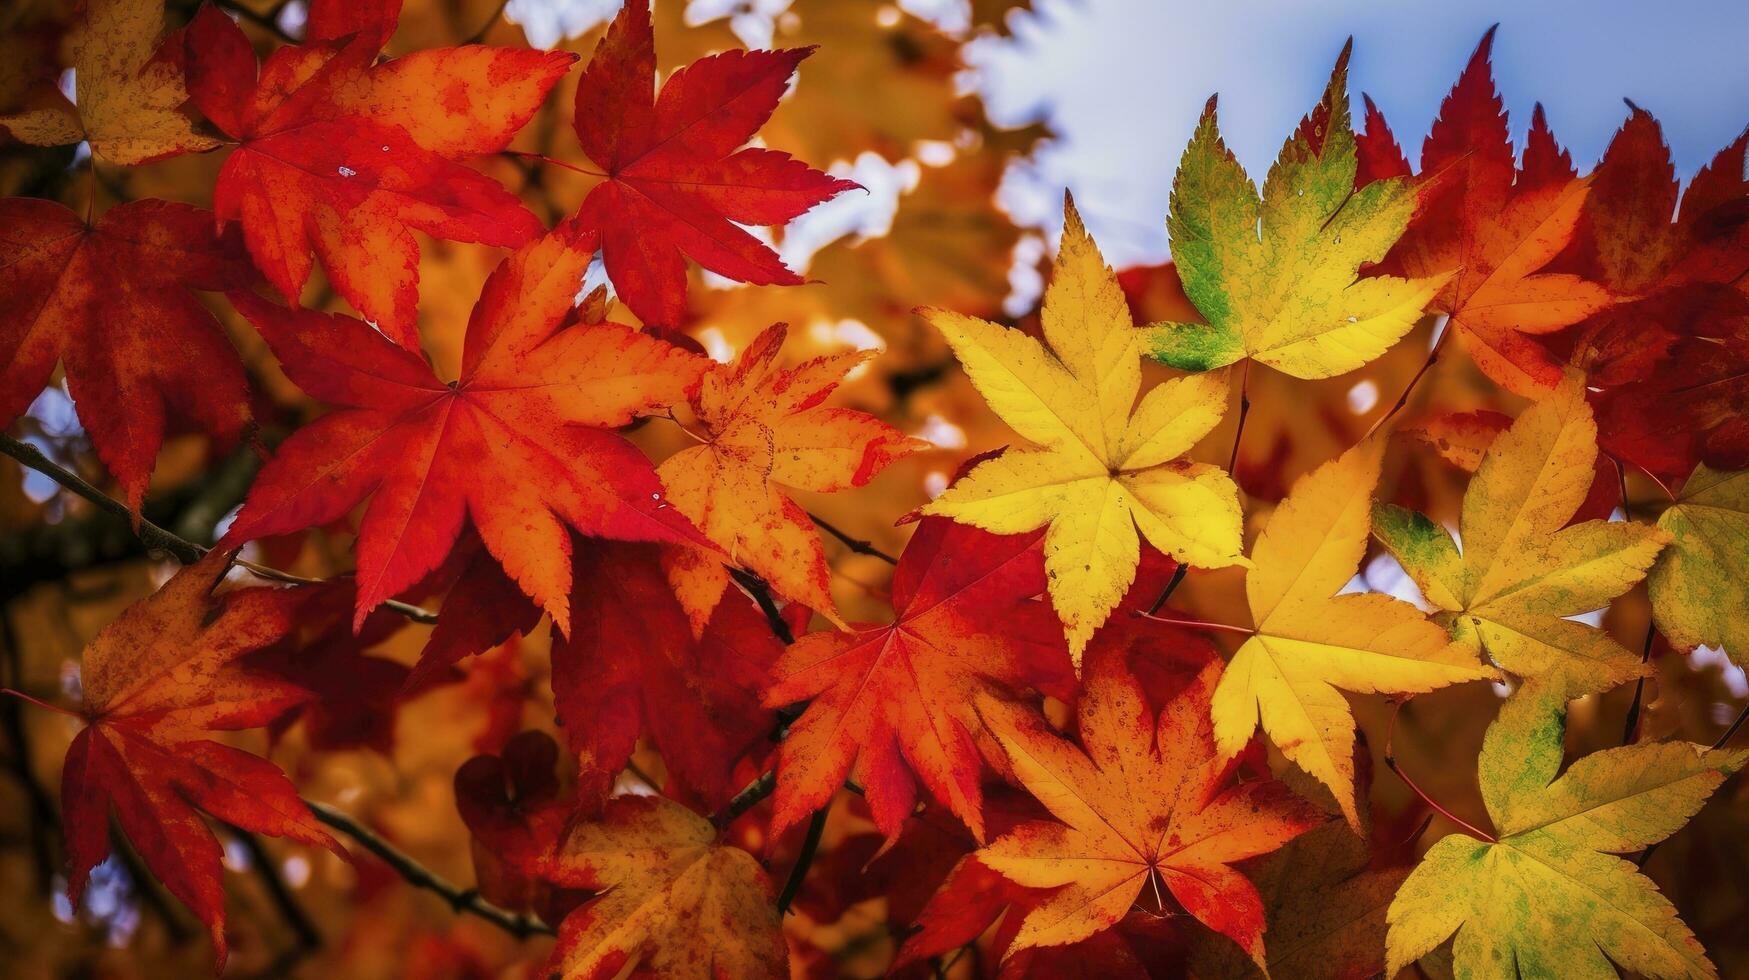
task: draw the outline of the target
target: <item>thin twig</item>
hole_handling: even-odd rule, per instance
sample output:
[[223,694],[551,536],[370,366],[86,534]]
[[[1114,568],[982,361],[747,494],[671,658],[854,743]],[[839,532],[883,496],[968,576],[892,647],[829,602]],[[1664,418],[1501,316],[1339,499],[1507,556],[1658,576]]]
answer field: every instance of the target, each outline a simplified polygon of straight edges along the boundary
[[1147,611],[1147,616],[1153,616],[1158,613],[1185,578],[1189,569],[1188,565],[1180,562],[1175,569],[1168,583],[1160,595],[1152,604]]
[[897,566],[898,559],[872,545],[870,541],[854,538],[821,517],[809,512],[808,517],[824,531],[838,540],[855,553],[877,558],[891,565]]
[[1749,704],[1745,704],[1744,708],[1740,711],[1732,723],[1727,728],[1712,744],[1711,748],[1715,750],[1724,748],[1743,726],[1746,719],[1749,719]]
[[780,916],[787,913],[798,893],[819,847],[829,810],[828,806],[815,811],[809,822],[800,852],[780,893],[777,902],[777,909]]
[[248,852],[252,866],[280,915],[292,932],[300,949],[310,951],[321,948],[323,941],[322,936],[273,863],[272,858],[257,835],[232,826],[231,833]]
[[403,879],[414,886],[430,891],[442,898],[458,913],[472,914],[489,922],[519,939],[534,935],[556,935],[554,929],[538,918],[531,915],[512,912],[487,901],[474,889],[460,887],[441,877],[340,810],[318,802],[305,800],[317,820],[340,831],[387,864]]
[[1498,843],[1497,837],[1458,816],[1427,794],[1397,763],[1394,754],[1394,737],[1399,715],[1405,702],[1397,702],[1393,708],[1387,732],[1384,755],[1384,762],[1389,769],[1429,807],[1474,837],[1489,843]]
[[1406,406],[1411,395],[1422,380],[1438,361],[1442,348],[1454,328],[1448,320],[1433,344],[1425,361],[1401,393],[1391,409],[1371,426],[1361,440],[1363,442],[1381,429]]
[[765,616],[772,631],[783,644],[789,645],[795,642],[794,634],[789,625],[783,618],[775,603],[765,582],[757,576],[742,569],[730,566],[729,571],[732,578],[753,597]]
[[[0,432],[0,453],[9,456],[25,466],[40,473],[106,512],[128,522],[135,535],[149,551],[159,551],[169,554],[185,565],[196,562],[210,550],[132,513],[126,504],[108,495],[76,474],[56,463],[35,447]],[[321,584],[329,580],[298,575],[241,559],[235,563],[264,578],[294,585]],[[437,622],[437,614],[418,606],[396,600],[388,600],[381,605],[415,622],[430,624]]]
[[720,811],[711,817],[711,822],[720,829],[725,828],[768,797],[775,791],[777,783],[777,775],[774,769],[766,771],[736,794]]
[[[1636,680],[1633,697],[1627,712],[1622,739],[1622,744],[1626,745],[1633,741],[1642,708],[1645,679],[1643,672]],[[1650,618],[1650,614],[1643,646],[1641,660],[1642,669],[1648,663],[1654,646],[1657,633],[1655,619]]]
[[1227,470],[1230,475],[1234,473],[1244,430],[1250,407],[1250,401],[1248,395],[1248,382],[1251,360],[1247,358],[1242,369],[1240,393],[1240,409]]

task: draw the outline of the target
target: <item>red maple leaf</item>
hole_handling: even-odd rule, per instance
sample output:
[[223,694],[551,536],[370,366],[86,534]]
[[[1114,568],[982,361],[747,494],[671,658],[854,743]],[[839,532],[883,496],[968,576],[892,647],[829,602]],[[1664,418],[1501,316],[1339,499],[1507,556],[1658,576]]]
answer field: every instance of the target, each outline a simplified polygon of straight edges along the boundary
[[191,206],[158,200],[135,201],[111,207],[93,225],[58,203],[24,198],[0,199],[0,349],[0,423],[8,424],[26,410],[48,382],[58,360],[65,366],[67,385],[97,453],[121,485],[129,507],[137,513],[170,421],[188,421],[212,435],[220,448],[234,442],[249,419],[246,384],[239,358],[210,313],[191,291],[244,287],[254,275],[234,238],[215,238],[211,213]]
[[568,639],[556,636],[552,650],[552,681],[556,709],[569,746],[579,757],[578,797],[583,807],[599,807],[642,736],[650,735],[672,777],[712,807],[722,806],[738,787],[731,779],[736,762],[772,732],[776,716],[760,707],[758,689],[782,646],[748,595],[732,588],[722,597],[697,640],[663,572],[657,545],[589,540],[578,543],[572,605],[577,624]]
[[266,338],[287,374],[309,394],[339,409],[294,432],[260,473],[225,541],[231,544],[329,523],[369,497],[359,528],[355,630],[373,607],[415,583],[445,558],[469,518],[494,560],[568,633],[571,574],[569,526],[593,535],[632,540],[703,540],[685,520],[661,502],[659,482],[644,455],[611,429],[684,398],[707,362],[631,328],[613,324],[563,327],[591,256],[563,228],[516,251],[491,274],[469,321],[459,379],[445,384],[418,355],[396,346],[356,318],[283,308],[250,294],[232,294],[232,301]]
[[[191,99],[214,125],[238,142],[219,173],[213,202],[220,221],[239,221],[255,264],[289,302],[297,302],[312,270],[311,251],[320,256],[335,289],[359,312],[408,350],[419,350],[416,314],[419,248],[413,230],[452,240],[514,247],[541,233],[541,223],[503,186],[457,161],[502,150],[539,107],[547,92],[576,59],[572,54],[475,46],[424,50],[378,63],[380,48],[392,30],[398,4],[375,4],[358,16],[341,16],[331,3],[312,20],[308,44],[276,48],[259,70],[248,39],[231,19],[212,5],[204,6],[186,31],[186,62]],[[356,31],[338,39],[325,30]]]
[[[1483,37],[1459,79],[1443,103],[1422,148],[1420,198],[1414,219],[1379,267],[1416,278],[1454,272],[1432,305],[1448,315],[1479,368],[1507,389],[1532,397],[1560,382],[1562,366],[1536,337],[1576,323],[1611,303],[1608,290],[1580,276],[1545,269],[1569,245],[1589,188],[1554,141],[1540,105],[1534,111],[1522,167],[1515,167],[1503,103],[1493,83],[1490,58],[1494,29]],[[1393,174],[1407,169],[1384,121],[1369,101],[1366,128],[1359,140],[1369,173]]]
[[185,568],[158,592],[134,605],[98,634],[83,654],[84,715],[89,724],[70,745],[63,770],[61,794],[69,860],[69,897],[76,904],[91,870],[110,853],[110,813],[154,875],[209,927],[220,972],[226,958],[220,845],[196,811],[206,812],[234,826],[345,852],[316,822],[281,769],[263,759],[211,739],[212,733],[260,727],[310,694],[273,676],[246,668],[239,659],[284,637],[297,623],[304,594],[280,588],[245,588],[210,601],[209,593],[224,578],[231,556],[216,550],[197,564]]
[[919,780],[982,840],[984,833],[978,738],[983,726],[971,706],[979,692],[1038,688],[1065,698],[1073,692],[1073,676],[1061,630],[1047,602],[1040,532],[1003,537],[940,518],[925,518],[901,555],[892,586],[895,622],[885,626],[862,624],[850,632],[821,631],[801,638],[779,661],[764,700],[773,707],[812,698],[782,744],[772,830],[774,836],[827,803],[848,775],[862,785],[878,828],[892,838],[916,805]]
[[608,178],[590,192],[577,217],[584,227],[600,232],[604,265],[621,299],[646,323],[677,326],[686,313],[686,258],[730,279],[764,285],[796,285],[804,282],[769,248],[736,224],[782,225],[837,194],[860,186],[825,174],[782,152],[743,146],[771,115],[808,48],[773,51],[730,51],[704,58],[673,74],[656,96],[653,34],[648,0],[629,0],[611,25],[578,84],[574,124],[582,149]]

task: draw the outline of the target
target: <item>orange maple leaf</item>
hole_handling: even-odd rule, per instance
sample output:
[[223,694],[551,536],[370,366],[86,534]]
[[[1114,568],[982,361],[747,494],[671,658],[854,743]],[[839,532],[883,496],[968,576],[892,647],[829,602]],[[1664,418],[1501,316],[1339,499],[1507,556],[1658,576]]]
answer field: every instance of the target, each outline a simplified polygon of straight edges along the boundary
[[370,497],[359,527],[356,629],[371,609],[413,584],[445,558],[470,517],[487,549],[514,581],[568,633],[571,571],[569,525],[588,534],[622,539],[703,541],[684,519],[660,502],[659,484],[646,457],[612,429],[682,398],[698,379],[705,360],[621,324],[565,327],[591,254],[563,228],[514,252],[490,275],[468,325],[459,380],[445,384],[419,356],[395,345],[357,318],[283,308],[250,294],[232,293],[231,300],[266,338],[288,375],[308,393],[340,409],[296,431],[262,470],[224,541],[232,544],[321,525],[341,518],[358,502]]
[[1075,942],[1120,922],[1144,887],[1164,886],[1195,919],[1235,940],[1259,965],[1263,963],[1264,906],[1255,886],[1231,864],[1271,851],[1328,818],[1315,806],[1293,795],[1284,784],[1265,778],[1227,786],[1232,763],[1217,754],[1210,719],[1210,699],[1222,670],[1218,659],[1208,662],[1155,718],[1141,683],[1117,655],[1090,658],[1078,707],[1081,749],[1056,734],[1034,709],[983,695],[977,709],[1008,756],[1016,777],[1061,822],[1035,821],[1023,824],[977,853],[979,861],[1019,886],[1058,889],[1028,910],[1009,951]]
[[242,662],[242,658],[285,637],[296,625],[305,595],[289,589],[260,587],[231,591],[213,602],[208,595],[228,571],[230,555],[217,550],[180,572],[158,592],[132,606],[96,636],[83,653],[83,714],[89,723],[69,747],[62,775],[61,794],[69,860],[69,897],[76,906],[91,870],[110,853],[110,813],[155,876],[209,928],[220,972],[227,957],[220,845],[197,812],[202,810],[234,826],[346,853],[316,822],[283,772],[262,758],[210,739],[212,733],[260,727],[310,693]]
[[[732,365],[712,365],[691,403],[702,430],[701,444],[678,452],[657,468],[669,501],[737,562],[764,577],[778,593],[835,618],[824,551],[808,514],[779,488],[786,487],[829,493],[863,485],[890,463],[925,445],[866,412],[823,405],[849,371],[870,359],[874,352],[860,351],[814,358],[790,370],[776,366],[787,330],[781,323],[763,331]],[[728,579],[718,579],[717,593]]]

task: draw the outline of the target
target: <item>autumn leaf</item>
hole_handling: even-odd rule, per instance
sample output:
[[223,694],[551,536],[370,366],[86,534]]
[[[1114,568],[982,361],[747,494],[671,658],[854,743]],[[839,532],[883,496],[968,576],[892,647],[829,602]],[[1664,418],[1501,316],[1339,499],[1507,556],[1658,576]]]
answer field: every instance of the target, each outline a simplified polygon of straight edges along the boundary
[[774,715],[760,707],[759,689],[782,646],[747,594],[733,589],[718,602],[700,637],[695,640],[686,614],[666,579],[655,544],[586,540],[576,546],[571,610],[576,624],[568,637],[554,636],[552,652],[555,709],[569,747],[578,757],[578,795],[583,807],[597,807],[605,800],[642,736],[650,736],[671,776],[710,806],[722,806],[739,786],[730,782],[736,762],[769,736],[775,725]]
[[828,803],[848,775],[862,786],[878,828],[889,838],[896,836],[917,802],[919,781],[982,841],[985,833],[977,735],[984,727],[972,707],[980,692],[1040,689],[1068,697],[1074,682],[1055,617],[1039,597],[1046,585],[1039,533],[999,536],[940,518],[924,517],[899,560],[892,587],[894,621],[885,627],[862,623],[850,632],[824,631],[802,636],[777,662],[764,702],[775,707],[806,700],[807,706],[782,745],[772,832],[774,836]]
[[1380,593],[1339,594],[1354,574],[1366,550],[1372,494],[1381,467],[1382,443],[1369,439],[1299,480],[1271,517],[1253,548],[1244,587],[1256,630],[1234,655],[1211,702],[1215,737],[1223,756],[1233,756],[1246,746],[1259,724],[1285,756],[1328,787],[1353,828],[1362,826],[1354,791],[1354,720],[1341,692],[1415,694],[1494,675],[1411,605]]
[[583,151],[608,178],[592,190],[577,215],[581,227],[600,233],[604,266],[620,297],[643,322],[678,327],[686,313],[686,259],[733,280],[764,285],[800,285],[804,280],[786,267],[774,251],[737,225],[783,225],[823,201],[859,185],[828,176],[779,151],[744,146],[768,119],[810,47],[777,51],[730,51],[702,59],[672,74],[656,95],[654,42],[647,0],[628,0],[606,33],[578,86],[574,126]]
[[96,451],[122,487],[129,508],[137,514],[170,423],[187,421],[212,435],[219,449],[234,443],[249,420],[248,393],[240,360],[211,314],[192,292],[243,287],[254,277],[234,240],[215,238],[209,211],[156,199],[117,204],[91,224],[58,203],[24,198],[0,199],[0,348],[8,352],[0,367],[0,418],[8,423],[23,414],[48,383],[58,361],[64,365],[68,387]]
[[[1509,428],[1513,420],[1509,415],[1488,410],[1440,414],[1399,428],[1398,432],[1401,436],[1432,449],[1448,463],[1467,473],[1475,474],[1496,438]],[[1576,521],[1608,518],[1621,503],[1620,478],[1611,459],[1599,452],[1594,464],[1592,480],[1586,498],[1570,519]]]
[[1172,367],[1202,372],[1250,358],[1298,378],[1324,378],[1352,371],[1379,356],[1413,327],[1444,278],[1407,280],[1382,275],[1356,279],[1360,266],[1379,261],[1403,232],[1415,204],[1414,190],[1404,178],[1383,179],[1355,191],[1356,152],[1346,92],[1349,47],[1343,48],[1323,99],[1285,144],[1260,193],[1218,134],[1214,98],[1210,98],[1174,179],[1168,223],[1172,254],[1186,293],[1206,322],[1160,323],[1149,328],[1148,352]]
[[669,504],[692,521],[734,561],[763,576],[779,594],[835,617],[823,548],[809,516],[781,487],[828,493],[863,486],[889,464],[924,445],[864,411],[823,405],[849,371],[870,359],[867,351],[817,357],[788,370],[776,362],[788,330],[780,323],[766,330],[732,365],[711,365],[690,402],[701,429],[700,444],[675,453],[657,469]]
[[1744,577],[1749,565],[1749,471],[1717,472],[1701,464],[1688,478],[1674,502],[1659,516],[1658,526],[1668,533],[1669,542],[1646,578],[1657,626],[1675,648],[1687,650],[1703,644],[1721,647],[1739,663],[1749,658],[1749,625],[1742,612],[1749,607],[1749,580]]
[[[21,141],[38,146],[58,146],[87,140],[94,155],[116,165],[140,164],[182,153],[207,151],[221,144],[216,139],[198,131],[184,107],[188,100],[181,68],[170,50],[158,51],[164,23],[164,0],[85,0],[73,30],[72,51],[75,105],[47,82],[29,107],[0,118],[0,126]],[[174,35],[165,46],[181,42]]]
[[1227,377],[1222,373],[1170,380],[1150,390],[1140,403],[1142,332],[1135,330],[1122,291],[1066,196],[1064,234],[1042,311],[1045,345],[1017,330],[943,310],[920,311],[944,336],[977,389],[998,416],[1040,449],[1012,450],[984,462],[922,510],[1000,534],[1026,533],[1048,525],[1044,543],[1050,598],[1062,622],[1077,666],[1090,637],[1118,605],[1136,576],[1142,536],[1161,551],[1188,565],[1219,567],[1243,562],[1237,489],[1224,471],[1182,457],[1219,422],[1226,405]]
[[[1506,389],[1528,397],[1541,397],[1561,382],[1563,368],[1551,352],[1526,335],[1546,334],[1580,321],[1607,306],[1613,298],[1605,287],[1570,273],[1542,271],[1569,245],[1591,185],[1575,175],[1569,156],[1556,145],[1540,105],[1534,109],[1522,166],[1516,166],[1503,103],[1493,83],[1490,56],[1495,28],[1488,29],[1444,103],[1422,148],[1420,199],[1413,219],[1381,264],[1382,269],[1421,280],[1450,275],[1429,308],[1447,314],[1478,367]],[[1375,132],[1370,128],[1362,143],[1391,138],[1388,131]]]
[[1566,618],[1600,608],[1638,582],[1670,535],[1642,524],[1593,520],[1567,526],[1595,480],[1596,428],[1578,382],[1570,382],[1527,410],[1492,444],[1463,497],[1461,553],[1448,530],[1415,512],[1387,504],[1377,508],[1373,530],[1419,585],[1427,601],[1447,613],[1456,641],[1520,677],[1542,680],[1572,697],[1602,691],[1643,674],[1642,662],[1603,631]]
[[1402,886],[1389,911],[1387,975],[1394,975],[1456,933],[1453,965],[1458,976],[1501,975],[1615,977],[1617,968],[1654,979],[1717,975],[1701,947],[1674,908],[1632,862],[1612,855],[1632,853],[1669,837],[1691,818],[1726,777],[1749,763],[1749,752],[1708,751],[1702,746],[1676,742],[1635,744],[1580,757],[1562,772],[1565,703],[1555,691],[1535,685],[1508,699],[1485,738],[1478,766],[1482,795],[1499,836],[1493,841],[1455,833],[1436,842]]
[[371,609],[419,580],[444,559],[469,519],[494,558],[564,633],[571,629],[567,600],[572,582],[568,525],[583,533],[620,539],[704,541],[661,498],[660,486],[646,457],[610,429],[672,404],[697,382],[704,360],[616,323],[562,328],[591,255],[563,228],[510,255],[488,279],[470,321],[459,380],[446,384],[419,358],[352,317],[286,309],[249,294],[232,293],[232,302],[260,330],[289,376],[307,392],[338,409],[297,430],[261,471],[225,541],[231,544],[326,524],[369,498],[359,525],[356,629]]
[[229,567],[230,555],[218,550],[180,572],[156,593],[132,606],[94,638],[83,654],[84,727],[67,751],[61,790],[69,867],[68,896],[76,908],[92,869],[109,855],[111,814],[155,877],[208,927],[221,973],[227,957],[221,866],[222,848],[199,814],[200,810],[235,827],[345,852],[315,821],[284,774],[272,763],[212,739],[214,733],[259,727],[309,696],[308,692],[245,665],[241,658],[281,639],[297,625],[303,596],[280,588],[245,588],[210,598]]
[[238,25],[211,4],[204,6],[186,31],[188,78],[193,101],[214,125],[237,142],[218,175],[213,206],[221,222],[238,221],[254,263],[287,300],[296,304],[312,271],[311,251],[320,256],[331,284],[363,317],[411,352],[420,350],[417,320],[419,247],[413,231],[451,240],[515,247],[541,234],[541,224],[501,185],[458,161],[503,150],[575,59],[571,54],[474,46],[425,50],[380,62],[376,59],[387,33],[381,29],[277,49],[258,70],[253,50]]
[[1649,113],[1629,101],[1630,114],[1609,145],[1592,178],[1593,190],[1587,201],[1576,236],[1581,268],[1621,296],[1638,297],[1676,286],[1703,283],[1737,283],[1749,269],[1749,175],[1745,171],[1745,155],[1749,148],[1749,130],[1741,134],[1695,174],[1679,198],[1679,185],[1659,123]]
[[1209,702],[1222,668],[1211,661],[1155,716],[1139,682],[1118,657],[1091,658],[1079,704],[1080,749],[1058,735],[1031,708],[980,695],[977,708],[1006,754],[1018,779],[1060,822],[1027,822],[978,852],[977,861],[1021,886],[1058,889],[1028,911],[1009,951],[1079,941],[1120,921],[1145,887],[1163,885],[1195,919],[1232,939],[1260,964],[1264,959],[1263,904],[1255,888],[1232,864],[1273,850],[1326,818],[1319,810],[1269,778],[1227,786],[1231,765],[1219,757],[1209,719]]
[[552,855],[537,863],[540,876],[560,885],[599,893],[565,919],[545,972],[570,980],[605,980],[629,971],[679,980],[788,976],[786,947],[769,880],[752,854],[720,842],[713,824],[678,804],[659,797],[622,796],[609,800],[599,821],[576,824]]

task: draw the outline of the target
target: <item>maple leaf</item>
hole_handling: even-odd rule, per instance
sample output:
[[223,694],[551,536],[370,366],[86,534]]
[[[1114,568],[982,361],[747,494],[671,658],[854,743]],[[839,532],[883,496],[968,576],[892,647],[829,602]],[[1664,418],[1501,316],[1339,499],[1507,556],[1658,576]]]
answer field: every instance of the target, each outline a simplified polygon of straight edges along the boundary
[[207,4],[187,28],[186,55],[192,100],[217,127],[237,142],[219,173],[213,204],[220,221],[238,221],[256,266],[289,302],[297,302],[312,270],[311,251],[320,256],[332,285],[361,315],[409,350],[419,350],[416,310],[419,249],[414,229],[440,238],[499,246],[518,246],[541,233],[539,221],[497,182],[457,161],[503,150],[576,58],[570,54],[474,46],[427,50],[376,63],[386,32],[368,29],[339,40],[315,37],[313,44],[279,47],[257,71],[255,53],[239,27],[217,8]]
[[1668,533],[1670,541],[1647,576],[1648,589],[1658,627],[1674,647],[1686,650],[1704,644],[1721,647],[1739,663],[1749,660],[1749,624],[1742,611],[1749,608],[1749,582],[1743,575],[1749,564],[1749,471],[1718,472],[1702,464],[1689,476],[1673,503],[1658,517],[1658,526]]
[[750,598],[736,589],[721,599],[697,640],[664,574],[657,546],[590,540],[577,546],[571,608],[577,624],[568,638],[555,636],[551,654],[555,705],[568,745],[579,757],[578,798],[586,808],[602,804],[642,735],[649,734],[670,773],[712,807],[724,805],[738,786],[730,784],[735,763],[771,733],[775,716],[761,709],[758,690],[782,647]]
[[941,518],[925,517],[900,557],[891,587],[895,621],[885,627],[861,623],[852,632],[820,631],[800,638],[778,660],[764,701],[771,706],[810,701],[783,741],[771,832],[774,836],[827,803],[853,770],[882,834],[894,838],[915,807],[919,781],[982,841],[985,837],[977,735],[984,728],[971,706],[980,692],[1037,688],[1065,698],[1073,693],[1073,677],[1054,615],[1039,597],[1046,581],[1038,531],[1002,537]]
[[1234,756],[1248,743],[1259,724],[1287,757],[1330,789],[1351,827],[1362,826],[1354,792],[1354,720],[1341,692],[1414,694],[1492,676],[1466,649],[1451,643],[1445,631],[1409,604],[1380,593],[1338,594],[1353,576],[1366,550],[1372,494],[1381,466],[1382,442],[1368,439],[1299,480],[1273,514],[1253,548],[1244,587],[1256,630],[1234,655],[1212,702],[1215,737],[1223,755]]
[[[1247,871],[1263,898],[1267,922],[1269,975],[1284,977],[1314,976],[1358,980],[1379,976],[1383,969],[1387,909],[1410,869],[1400,866],[1370,867],[1372,844],[1341,823],[1331,823],[1308,831],[1275,852],[1247,865]],[[1193,949],[1194,976],[1248,978],[1259,975],[1253,963],[1233,953],[1230,945],[1200,944]]]
[[1581,269],[1619,295],[1637,297],[1684,284],[1737,282],[1749,269],[1749,177],[1745,171],[1745,157],[1749,147],[1749,130],[1738,136],[1693,177],[1679,204],[1678,183],[1660,125],[1650,114],[1629,101],[1630,116],[1616,133],[1592,177],[1593,185],[1575,237]]
[[578,84],[574,125],[583,152],[605,171],[606,180],[590,191],[577,216],[583,227],[600,232],[604,266],[620,297],[644,323],[679,326],[686,313],[686,258],[730,279],[764,285],[797,285],[803,282],[773,251],[736,224],[783,225],[823,201],[860,185],[824,174],[779,151],[744,146],[769,117],[810,47],[777,51],[730,51],[704,58],[672,74],[656,95],[654,42],[648,0],[628,0],[611,25]]
[[359,528],[355,630],[373,607],[413,584],[443,560],[469,517],[491,555],[564,632],[569,632],[570,544],[566,523],[584,533],[621,539],[702,541],[684,519],[660,502],[660,485],[644,454],[609,429],[675,402],[697,381],[705,360],[620,324],[563,327],[591,256],[562,228],[515,251],[488,278],[468,325],[459,380],[445,384],[424,361],[352,317],[282,308],[250,294],[232,293],[231,302],[259,329],[290,378],[311,395],[339,409],[293,432],[259,474],[224,541],[231,544],[331,523],[369,497]]
[[702,980],[788,976],[787,950],[770,883],[758,862],[744,850],[720,842],[712,823],[665,798],[623,796],[607,801],[600,821],[576,824],[554,853],[537,864],[539,875],[557,884],[599,893],[564,919],[546,972],[571,980],[603,980],[632,971],[640,975]]
[[1484,801],[1498,831],[1494,842],[1454,833],[1435,843],[1405,882],[1389,909],[1387,975],[1393,975],[1457,933],[1452,955],[1457,976],[1492,975],[1613,977],[1617,968],[1652,978],[1717,976],[1702,948],[1672,906],[1631,862],[1615,856],[1643,849],[1677,832],[1726,778],[1749,762],[1749,751],[1723,752],[1681,742],[1645,743],[1600,751],[1577,760],[1556,778],[1563,758],[1565,703],[1555,691],[1533,685],[1507,700],[1485,738],[1477,768]]
[[[814,358],[790,370],[776,365],[788,328],[779,323],[766,330],[730,365],[710,365],[690,403],[703,432],[701,444],[677,452],[657,468],[670,505],[691,520],[734,561],[763,576],[780,594],[834,617],[824,550],[810,518],[780,487],[827,493],[864,485],[891,462],[927,445],[863,411],[823,405],[849,371],[870,359],[873,352],[861,351]],[[718,589],[728,580],[720,575]]]
[[1446,529],[1417,513],[1385,503],[1375,511],[1374,532],[1416,581],[1427,601],[1448,614],[1456,641],[1520,677],[1542,679],[1574,696],[1598,692],[1643,674],[1644,664],[1603,631],[1565,618],[1599,608],[1637,583],[1670,537],[1667,532],[1641,524],[1595,520],[1567,526],[1595,481],[1596,428],[1579,384],[1574,380],[1525,411],[1490,447],[1465,493],[1461,519],[1462,553]]
[[1251,358],[1300,379],[1326,378],[1356,369],[1382,354],[1413,327],[1444,279],[1405,280],[1384,275],[1356,279],[1360,266],[1379,261],[1403,232],[1414,208],[1415,194],[1406,178],[1383,179],[1355,191],[1356,152],[1346,92],[1349,45],[1339,57],[1324,97],[1285,144],[1260,194],[1219,135],[1214,97],[1207,104],[1174,179],[1168,223],[1172,253],[1185,292],[1207,322],[1158,323],[1149,329],[1151,355],[1174,367],[1201,372]]
[[1270,778],[1225,786],[1232,766],[1218,757],[1208,709],[1221,669],[1218,659],[1209,663],[1154,716],[1140,683],[1118,657],[1091,657],[1078,706],[1082,750],[1057,735],[1034,710],[982,694],[977,708],[1007,756],[1017,779],[1061,822],[1026,822],[977,853],[977,861],[1023,887],[1059,889],[1028,910],[1009,951],[1079,941],[1120,921],[1145,887],[1163,885],[1199,921],[1234,940],[1261,964],[1263,960],[1263,906],[1255,887],[1231,864],[1268,852],[1324,820],[1324,814]]
[[111,813],[150,871],[209,928],[219,972],[227,959],[221,867],[222,847],[196,811],[204,811],[235,827],[329,848],[344,857],[344,851],[316,822],[281,769],[263,759],[211,739],[213,733],[260,727],[310,694],[271,675],[248,669],[239,659],[286,636],[298,622],[303,595],[280,588],[240,588],[211,601],[208,593],[224,578],[231,556],[216,550],[196,564],[184,568],[159,591],[132,606],[97,635],[83,653],[84,728],[69,747],[63,769],[61,794],[69,864],[68,896],[76,907],[91,870],[109,854]]
[[551,736],[542,731],[523,731],[510,738],[497,755],[482,754],[465,761],[456,771],[454,779],[456,807],[473,840],[472,855],[480,894],[497,904],[513,908],[538,907],[544,921],[560,921],[576,904],[530,874],[533,868],[559,844],[574,809],[571,800],[562,798],[556,771],[559,749]]
[[[1535,108],[1522,167],[1517,167],[1502,100],[1493,82],[1490,55],[1495,29],[1488,29],[1441,108],[1421,151],[1421,196],[1413,219],[1381,264],[1382,269],[1424,280],[1450,274],[1429,308],[1447,314],[1478,367],[1506,389],[1528,397],[1541,397],[1562,381],[1562,366],[1547,349],[1525,335],[1546,334],[1577,322],[1609,305],[1613,297],[1603,286],[1569,273],[1541,271],[1569,245],[1591,184],[1577,177],[1569,157],[1557,147],[1540,105]],[[1373,133],[1369,130],[1362,142],[1389,139],[1389,130]]]
[[138,512],[170,420],[187,420],[211,434],[221,448],[234,442],[250,418],[247,387],[239,359],[211,314],[191,291],[244,287],[253,275],[235,242],[215,237],[210,212],[182,204],[150,199],[115,205],[91,225],[60,203],[22,198],[0,199],[0,349],[8,351],[0,367],[0,419],[7,424],[25,412],[49,381],[58,359],[65,367],[67,386],[97,453],[121,485],[130,510]]
[[[1502,413],[1485,410],[1437,415],[1399,429],[1400,434],[1433,449],[1447,462],[1467,473],[1474,474],[1494,441],[1512,424],[1513,418]],[[1600,452],[1594,463],[1592,481],[1585,499],[1570,520],[1607,519],[1621,503],[1620,478],[1611,460]]]
[[87,140],[94,155],[116,165],[135,165],[182,153],[207,151],[221,144],[218,140],[197,131],[184,107],[188,100],[182,71],[169,48],[181,42],[173,35],[159,52],[164,16],[163,0],[85,0],[72,33],[72,63],[76,106],[49,83],[44,83],[28,108],[0,117],[0,126],[21,141],[38,146],[58,146]]
[[1077,666],[1090,637],[1115,609],[1136,576],[1142,534],[1159,550],[1184,563],[1208,568],[1243,563],[1237,488],[1223,470],[1181,458],[1218,423],[1226,407],[1227,378],[1224,372],[1170,380],[1152,388],[1140,402],[1142,332],[1135,329],[1121,289],[1066,195],[1064,233],[1042,312],[1045,346],[1030,336],[983,320],[939,310],[919,311],[946,338],[973,384],[998,416],[1041,450],[1012,450],[982,463],[922,510],[1000,534],[1026,533],[1049,524],[1044,543],[1049,590]]

